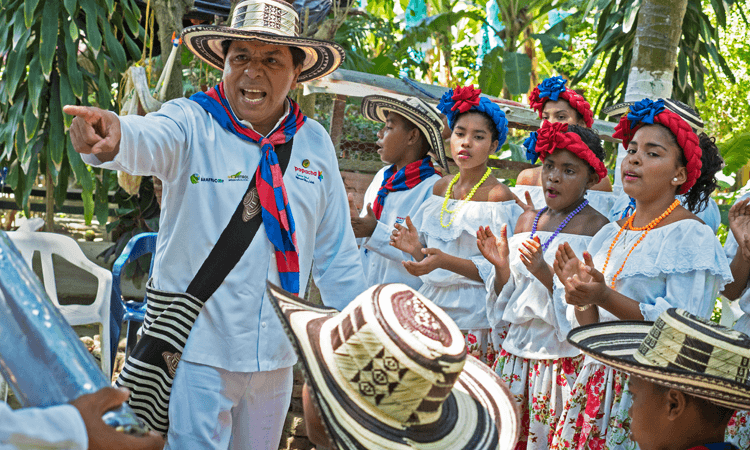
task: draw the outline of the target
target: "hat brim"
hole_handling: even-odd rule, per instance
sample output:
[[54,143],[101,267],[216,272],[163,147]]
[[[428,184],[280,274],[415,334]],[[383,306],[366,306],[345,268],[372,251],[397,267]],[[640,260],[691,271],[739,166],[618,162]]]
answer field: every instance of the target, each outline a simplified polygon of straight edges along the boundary
[[682,391],[731,409],[750,410],[750,387],[731,380],[671,368],[646,365],[635,360],[634,356],[643,340],[652,328],[653,322],[631,321],[616,321],[589,325],[573,329],[568,335],[568,341],[585,353],[607,365],[657,384]]
[[359,402],[342,389],[334,373],[330,371],[320,344],[330,333],[321,332],[328,320],[339,312],[334,309],[313,305],[292,295],[268,282],[268,295],[303,365],[306,379],[334,448],[341,450],[368,449],[381,450],[408,450],[417,448],[488,449],[511,450],[515,445],[520,431],[519,416],[516,405],[509,391],[486,365],[469,356],[459,377],[442,407],[442,415],[434,424],[415,426],[395,426],[368,412],[366,404]]
[[449,173],[449,167],[445,153],[444,142],[441,135],[440,129],[423,113],[417,109],[392,97],[377,95],[371,95],[364,98],[361,109],[362,113],[367,119],[379,122],[385,123],[389,112],[395,112],[403,116],[413,123],[421,130],[428,140],[432,151],[432,156],[438,163],[442,169]]
[[344,49],[336,43],[314,39],[243,30],[228,27],[205,25],[198,25],[185,28],[181,35],[183,41],[188,48],[203,61],[216,68],[223,71],[224,65],[224,57],[221,47],[221,42],[225,40],[258,41],[274,45],[289,46],[300,48],[306,55],[302,70],[297,81],[302,82],[318,79],[335,71],[342,63],[345,57]]
[[601,112],[607,116],[620,116],[628,111],[628,108],[636,103],[634,102],[624,102],[618,104],[602,108]]

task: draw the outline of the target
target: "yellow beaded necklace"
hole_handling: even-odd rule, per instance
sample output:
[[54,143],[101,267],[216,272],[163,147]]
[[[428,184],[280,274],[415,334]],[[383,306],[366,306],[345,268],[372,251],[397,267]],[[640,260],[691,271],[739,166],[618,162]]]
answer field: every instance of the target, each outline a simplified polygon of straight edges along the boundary
[[[449,228],[457,214],[466,203],[470,201],[480,186],[484,183],[491,173],[491,169],[488,167],[485,173],[478,183],[474,185],[467,197],[461,202],[455,210],[449,210],[447,207],[452,191],[454,184],[460,179],[460,172],[454,177],[447,188],[444,201],[441,209],[440,218],[440,223],[443,228]],[[443,217],[445,212],[452,214],[450,221],[446,224],[443,223]]]
[[667,210],[644,227],[633,227],[632,224],[636,214],[637,210],[633,212],[633,213],[623,225],[608,249],[607,256],[601,273],[604,274],[609,263],[612,252],[616,243],[626,228],[632,231],[643,231],[640,237],[628,252],[622,264],[613,277],[610,285],[612,289],[615,289],[615,285],[617,278],[621,273],[630,255],[646,236],[650,230],[654,228],[664,219],[680,204],[679,200],[675,200],[667,209]]

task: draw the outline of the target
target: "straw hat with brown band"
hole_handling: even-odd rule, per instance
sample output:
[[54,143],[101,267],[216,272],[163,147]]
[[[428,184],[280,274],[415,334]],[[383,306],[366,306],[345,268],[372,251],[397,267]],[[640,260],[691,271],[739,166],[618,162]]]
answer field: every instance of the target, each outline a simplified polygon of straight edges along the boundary
[[683,310],[673,308],[662,313],[655,322],[620,321],[594,324],[574,329],[568,334],[568,340],[582,351],[609,366],[638,376],[654,383],[682,391],[731,409],[750,410],[750,337],[740,332],[716,324],[708,320],[697,317]]
[[402,99],[398,98],[380,95],[371,95],[363,98],[361,109],[363,116],[370,120],[384,123],[389,112],[394,112],[403,116],[419,128],[427,139],[432,149],[431,155],[444,170],[449,173],[448,163],[445,154],[444,143],[441,136],[444,125],[436,109],[416,97],[406,97]]
[[221,42],[227,40],[259,41],[270,44],[295,47],[301,49],[305,54],[302,71],[298,78],[299,82],[309,81],[329,74],[338,68],[344,60],[344,49],[336,43],[314,39],[299,37],[299,18],[297,12],[286,2],[273,0],[244,0],[235,7],[230,26],[197,25],[185,28],[181,36],[184,43],[195,55],[212,66],[220,70],[224,69],[224,54],[221,47]]
[[365,449],[399,450],[424,449],[479,450],[486,449],[511,450],[516,443],[519,431],[519,418],[514,400],[500,378],[485,365],[467,354],[463,336],[457,326],[441,309],[404,284],[376,285],[361,294],[342,311],[313,305],[292,295],[269,283],[268,290],[269,298],[302,362],[307,382],[334,449]]

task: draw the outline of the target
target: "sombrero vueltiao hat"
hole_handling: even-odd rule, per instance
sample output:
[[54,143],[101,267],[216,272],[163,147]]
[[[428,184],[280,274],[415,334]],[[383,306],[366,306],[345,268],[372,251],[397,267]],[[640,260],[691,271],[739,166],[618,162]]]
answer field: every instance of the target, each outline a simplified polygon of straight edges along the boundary
[[344,60],[344,50],[337,43],[307,38],[299,37],[299,16],[292,6],[281,1],[271,0],[244,0],[235,7],[230,27],[207,25],[198,25],[185,28],[181,35],[184,43],[195,55],[212,66],[220,70],[224,69],[224,55],[220,43],[225,40],[234,40],[259,41],[271,44],[296,47],[302,50],[306,55],[298,82],[308,81],[325,76],[337,69]]
[[430,106],[419,98],[413,97],[407,97],[402,100],[396,98],[380,95],[371,95],[363,98],[361,112],[367,119],[379,122],[386,122],[388,112],[394,112],[403,116],[418,127],[427,139],[432,149],[432,156],[445,171],[449,173],[449,170],[445,154],[444,143],[441,135],[444,125],[436,109]]
[[[683,103],[672,99],[663,99],[665,108],[677,114],[687,122],[696,134],[701,133],[704,129],[704,124],[698,112],[690,108]],[[602,109],[602,113],[608,116],[620,116],[627,113],[631,107],[638,102],[625,102],[611,106]]]
[[731,409],[750,409],[750,336],[697,317],[683,310],[674,308],[663,312],[655,322],[625,321],[599,323],[574,329],[568,334],[568,340],[582,351],[609,366],[645,379],[651,382],[681,391]]
[[498,376],[485,365],[467,354],[463,336],[456,325],[441,309],[406,285],[394,284],[374,286],[361,294],[342,311],[310,304],[268,283],[269,298],[302,362],[307,382],[334,449],[341,450],[367,449],[398,450],[425,449],[478,450],[487,449],[510,450],[515,445],[519,431],[519,417],[513,398]]

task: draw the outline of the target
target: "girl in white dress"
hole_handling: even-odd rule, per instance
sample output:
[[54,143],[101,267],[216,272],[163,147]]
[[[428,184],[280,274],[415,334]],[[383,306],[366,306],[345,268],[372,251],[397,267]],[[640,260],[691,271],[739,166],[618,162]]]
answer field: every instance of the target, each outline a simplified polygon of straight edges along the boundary
[[[738,300],[740,309],[743,313],[732,327],[750,336],[750,194],[745,194],[730,209],[728,218],[731,232],[728,236],[724,247],[726,256],[731,262],[730,266],[734,281],[726,285],[722,294],[730,300]],[[750,448],[750,411],[737,411],[729,422],[726,433],[725,440],[734,444],[741,449]]]
[[452,133],[450,140],[452,157],[459,169],[459,174],[445,176],[434,185],[432,196],[423,203],[414,218],[407,217],[404,225],[396,224],[391,245],[411,255],[413,260],[403,262],[404,266],[411,274],[422,277],[423,285],[418,291],[444,309],[465,335],[470,353],[490,364],[495,360],[492,346],[488,345],[490,328],[485,307],[485,281],[492,268],[476,247],[476,233],[480,225],[489,223],[498,229],[504,224],[514,224],[522,210],[516,203],[516,198],[506,186],[493,177],[487,163],[489,156],[502,146],[507,136],[507,121],[500,107],[485,97],[479,97],[480,90],[472,87],[459,87],[444,94],[437,108],[447,116]]
[[[699,139],[690,124],[698,125],[697,114],[684,105],[670,100],[645,100],[633,104],[617,126],[614,137],[621,138],[628,151],[621,168],[624,191],[636,200],[636,211],[629,217],[603,227],[593,238],[581,260],[569,244],[559,246],[553,267],[562,286],[555,286],[555,295],[576,306],[576,319],[582,325],[603,321],[622,320],[653,321],[668,308],[677,307],[704,318],[710,317],[717,294],[731,278],[728,263],[718,240],[711,229],[692,213],[706,203],[716,186],[715,174],[722,162],[714,142],[702,133]],[[587,357],[557,427],[551,449],[638,449],[637,444],[630,440],[628,410],[632,402],[625,375]],[[686,209],[674,198],[678,194],[686,194]]]
[[521,413],[521,434],[516,449],[548,449],[557,423],[576,377],[583,358],[578,350],[566,341],[566,335],[575,319],[573,308],[562,301],[554,302],[552,297],[553,273],[551,266],[558,243],[567,242],[578,251],[584,251],[593,235],[609,221],[591,206],[585,196],[586,192],[608,174],[603,163],[604,151],[597,135],[589,129],[565,123],[552,123],[545,121],[538,132],[537,149],[543,162],[541,180],[547,206],[537,211],[530,209],[520,216],[512,238],[508,240],[506,230],[502,229],[497,240],[488,227],[481,227],[477,234],[480,251],[493,265],[493,271],[487,282],[487,313],[492,326],[509,323],[508,335],[502,342],[495,369],[496,373],[504,380],[515,399]]
[[[594,121],[593,112],[590,105],[583,96],[572,89],[566,87],[567,81],[560,76],[556,76],[545,79],[528,96],[529,106],[538,113],[540,119],[546,120],[552,123],[562,122],[592,128]],[[545,203],[541,177],[542,167],[537,166],[523,171],[517,176],[516,185],[510,190],[521,199],[528,191],[535,207],[542,207]],[[606,215],[617,196],[613,191],[609,178],[605,176],[595,186],[588,190],[586,196],[591,206],[602,214]],[[537,131],[531,133],[524,143],[526,150],[526,157],[532,164],[536,164],[539,155],[535,148]]]

